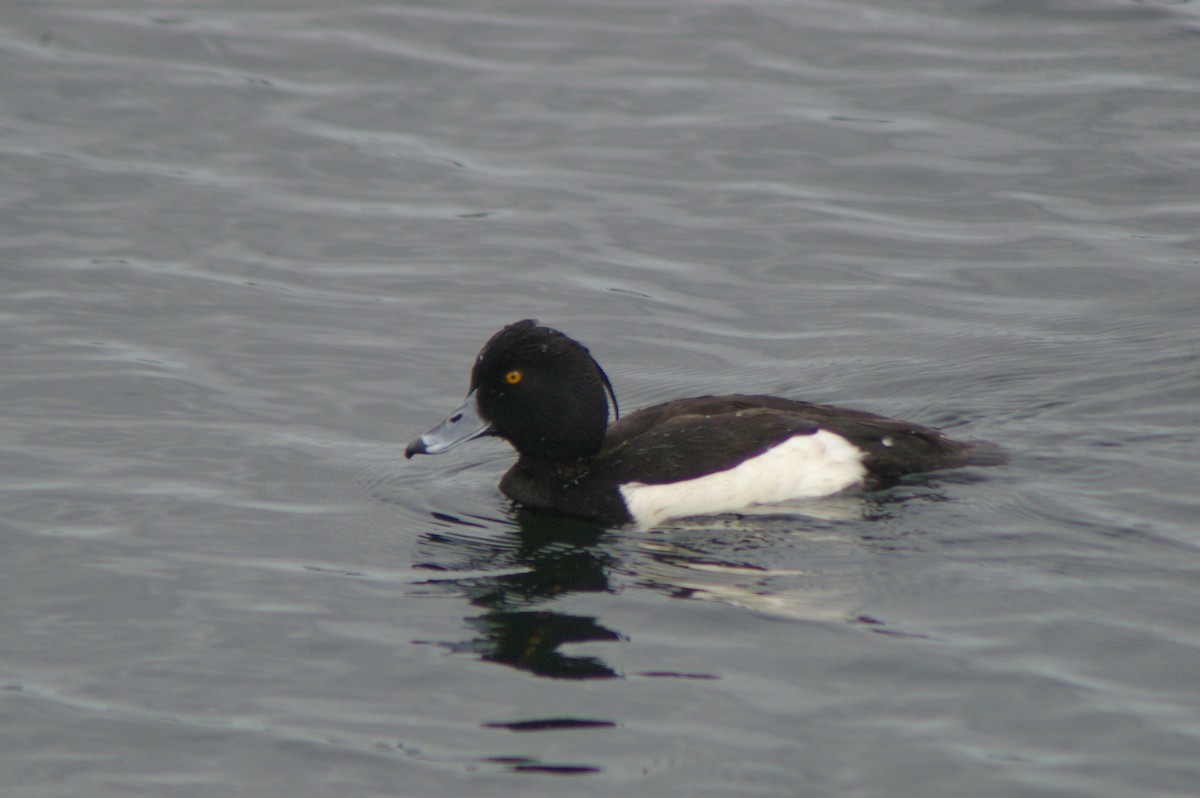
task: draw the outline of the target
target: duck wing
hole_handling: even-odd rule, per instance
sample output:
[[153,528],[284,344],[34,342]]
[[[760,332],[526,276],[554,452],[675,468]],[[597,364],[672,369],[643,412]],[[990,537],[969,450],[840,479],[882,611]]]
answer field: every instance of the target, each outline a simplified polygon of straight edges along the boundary
[[797,435],[811,435],[822,429],[839,435],[864,453],[863,461],[872,484],[884,484],[908,473],[956,467],[968,464],[974,444],[956,442],[932,428],[860,411],[763,395],[700,396],[656,405],[626,416],[611,426],[597,461],[606,476],[620,483],[630,481],[659,484],[684,480],[733,467]]

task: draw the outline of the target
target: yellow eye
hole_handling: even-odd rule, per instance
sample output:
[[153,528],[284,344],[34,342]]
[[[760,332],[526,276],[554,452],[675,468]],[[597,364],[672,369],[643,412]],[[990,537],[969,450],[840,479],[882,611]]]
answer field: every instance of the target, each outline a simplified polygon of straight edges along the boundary
[[510,370],[505,376],[506,382],[511,385],[515,385],[521,382],[523,378],[523,373],[519,370]]

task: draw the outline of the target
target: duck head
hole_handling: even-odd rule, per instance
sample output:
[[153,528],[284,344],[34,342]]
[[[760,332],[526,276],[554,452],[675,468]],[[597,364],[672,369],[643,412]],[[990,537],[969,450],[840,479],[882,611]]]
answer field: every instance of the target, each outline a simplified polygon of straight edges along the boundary
[[608,425],[608,405],[611,398],[614,416],[618,414],[617,401],[608,377],[583,345],[560,332],[528,319],[507,326],[493,336],[480,351],[473,366],[468,394],[463,404],[439,424],[409,444],[404,453],[408,459],[417,454],[439,454],[475,438],[491,435],[508,440],[521,455],[562,463],[591,455],[600,449]]

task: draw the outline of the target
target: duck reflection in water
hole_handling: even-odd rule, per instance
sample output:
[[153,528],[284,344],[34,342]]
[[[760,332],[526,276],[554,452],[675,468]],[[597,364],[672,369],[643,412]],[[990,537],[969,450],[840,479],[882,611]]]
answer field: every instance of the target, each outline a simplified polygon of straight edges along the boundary
[[478,523],[443,515],[435,516],[445,529],[422,535],[420,546],[427,556],[417,567],[433,571],[467,571],[467,576],[432,577],[424,584],[462,593],[472,605],[485,609],[485,613],[466,620],[481,636],[467,641],[440,644],[457,653],[473,653],[488,661],[499,663],[545,677],[563,679],[619,678],[620,674],[596,656],[568,656],[559,649],[566,644],[621,641],[623,636],[599,623],[594,617],[572,615],[538,607],[556,598],[573,593],[612,592],[607,576],[614,563],[598,544],[607,532],[606,527],[515,510],[516,533],[497,538],[456,533],[453,528],[491,530],[496,522]]
[[[437,642],[442,647],[551,679],[621,678],[624,674],[597,655],[570,655],[561,650],[568,644],[622,642],[629,637],[592,616],[574,615],[546,607],[574,593],[613,593],[634,587],[677,598],[713,601],[782,618],[861,625],[876,634],[899,634],[861,611],[863,570],[877,555],[886,555],[915,542],[879,534],[856,534],[847,528],[891,517],[890,507],[910,500],[945,501],[944,496],[925,487],[911,486],[892,494],[819,506],[841,512],[799,522],[795,516],[723,518],[673,526],[662,534],[640,534],[513,507],[507,520],[484,518],[476,520],[435,514],[437,529],[421,535],[417,567],[432,574],[423,584],[433,590],[459,595],[484,612],[464,619],[479,634],[468,640]],[[713,674],[688,672],[672,663],[639,676],[713,678]],[[803,562],[803,570],[786,565]]]

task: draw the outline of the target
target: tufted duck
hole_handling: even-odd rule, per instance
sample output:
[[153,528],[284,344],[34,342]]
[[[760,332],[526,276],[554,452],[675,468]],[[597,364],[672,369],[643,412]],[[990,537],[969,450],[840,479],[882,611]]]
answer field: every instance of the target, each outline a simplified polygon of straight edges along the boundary
[[[673,518],[734,512],[753,506],[828,496],[854,486],[883,486],[908,473],[953,468],[979,462],[980,444],[955,442],[931,428],[853,410],[763,395],[704,396],[666,402],[620,417],[610,380],[583,345],[560,332],[526,319],[505,327],[488,341],[474,363],[467,400],[441,423],[409,444],[404,455],[439,454],[475,438],[490,435],[506,439],[519,453],[518,461],[504,476],[499,487],[511,499],[527,506],[612,524],[633,522],[646,527]],[[609,427],[609,400],[617,420]]]

